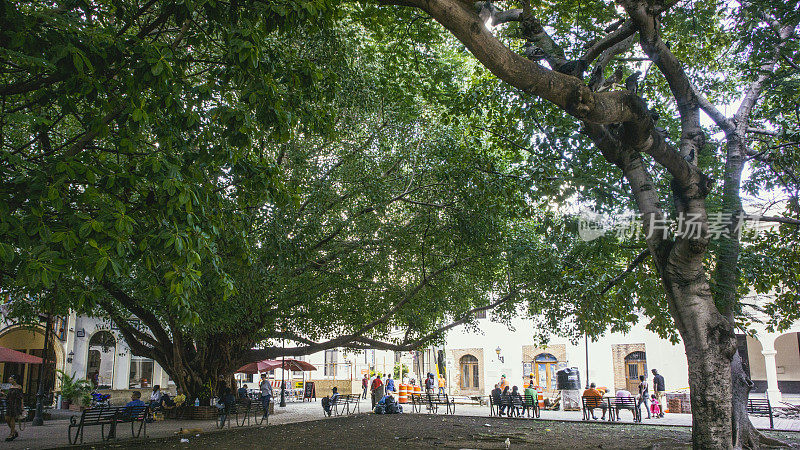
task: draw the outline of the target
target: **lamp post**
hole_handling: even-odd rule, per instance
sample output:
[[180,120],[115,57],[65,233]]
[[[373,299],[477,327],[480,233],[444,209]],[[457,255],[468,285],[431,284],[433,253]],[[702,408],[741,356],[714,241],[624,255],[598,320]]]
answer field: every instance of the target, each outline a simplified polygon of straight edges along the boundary
[[282,407],[286,407],[285,390],[285,339],[282,339],[282,348],[283,350],[281,372],[282,376],[281,389],[281,396],[279,406]]
[[44,378],[44,372],[48,359],[49,339],[51,324],[51,315],[48,313],[45,328],[45,332],[43,352],[43,360],[39,368],[39,383],[37,393],[37,400],[35,414],[34,418],[32,422],[32,426],[39,426],[43,425],[43,417],[44,399],[46,395],[45,390],[46,381]]
[[498,360],[502,363],[504,363],[504,358],[501,354],[502,349],[498,346],[495,350],[497,354],[498,358]]
[[585,334],[585,352],[586,374],[586,384],[585,389],[589,389],[590,385],[589,378],[589,362],[588,341],[588,334]]

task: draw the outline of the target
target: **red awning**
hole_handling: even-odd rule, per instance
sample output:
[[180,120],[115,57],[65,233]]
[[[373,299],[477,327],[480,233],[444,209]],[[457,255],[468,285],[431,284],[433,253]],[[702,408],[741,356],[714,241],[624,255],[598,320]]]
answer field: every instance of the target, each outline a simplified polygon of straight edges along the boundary
[[285,366],[283,360],[266,360],[250,363],[237,369],[236,372],[239,373],[254,374],[260,372],[267,372],[279,368],[285,368],[286,370],[301,371],[308,371],[317,370],[316,367],[307,362],[294,359],[285,359]]
[[266,371],[282,368],[286,370],[301,371],[308,371],[317,370],[316,367],[307,362],[295,359],[287,358],[288,359],[269,360],[265,360],[258,363],[259,367],[259,370]]
[[0,347],[0,362],[7,363],[16,363],[39,364],[43,362],[42,358],[14,350],[4,347]]

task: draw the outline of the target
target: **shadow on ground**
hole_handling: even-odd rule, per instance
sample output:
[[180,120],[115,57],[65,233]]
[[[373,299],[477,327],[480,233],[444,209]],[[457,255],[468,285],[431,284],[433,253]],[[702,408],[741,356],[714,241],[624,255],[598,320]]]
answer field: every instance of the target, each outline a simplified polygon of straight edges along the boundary
[[[576,449],[665,448],[691,448],[691,428],[588,422],[536,421],[532,420],[408,414],[385,416],[370,414],[362,414],[353,416],[334,418],[266,427],[235,429],[197,435],[179,435],[169,438],[112,442],[108,447],[135,449],[171,448],[214,449],[269,448],[316,450],[322,448],[427,448],[431,447],[454,448],[506,449],[506,439],[512,448],[563,448]],[[774,432],[769,435],[800,446],[800,433]],[[96,448],[101,446],[94,443],[83,448]],[[182,443],[180,439],[188,439],[188,443]]]

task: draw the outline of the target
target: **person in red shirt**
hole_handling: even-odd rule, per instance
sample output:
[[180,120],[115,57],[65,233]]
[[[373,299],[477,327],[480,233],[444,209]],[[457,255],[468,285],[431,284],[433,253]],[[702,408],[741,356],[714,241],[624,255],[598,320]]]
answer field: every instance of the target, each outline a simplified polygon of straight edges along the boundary
[[369,382],[369,378],[368,374],[365,373],[363,378],[362,381],[362,386],[363,392],[362,396],[365,400],[367,397],[367,393]]
[[380,375],[377,375],[373,381],[371,386],[372,398],[372,409],[374,410],[375,406],[380,399],[382,399],[384,395],[384,386],[382,381]]

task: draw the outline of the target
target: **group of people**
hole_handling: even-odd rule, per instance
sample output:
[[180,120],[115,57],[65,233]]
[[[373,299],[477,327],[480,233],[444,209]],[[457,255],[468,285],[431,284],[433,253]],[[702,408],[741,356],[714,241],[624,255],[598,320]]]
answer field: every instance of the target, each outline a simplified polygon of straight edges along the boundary
[[[511,407],[506,406],[511,405],[515,399],[524,403],[524,398],[529,396],[533,399],[537,399],[537,392],[534,388],[534,384],[532,380],[527,384],[524,393],[521,393],[517,386],[510,386],[505,375],[502,375],[500,382],[494,385],[494,388],[491,392],[491,399],[493,404],[498,406],[498,411],[499,415],[512,415]],[[518,414],[520,411],[512,411]]]
[[[639,376],[638,395],[634,397],[630,391],[623,389],[617,390],[614,397],[617,398],[635,398],[636,408],[640,411],[639,417],[641,417],[641,406],[644,404],[648,419],[664,417],[664,412],[663,399],[665,395],[665,388],[664,377],[658,373],[657,369],[652,369],[653,379],[653,393],[644,374]],[[602,412],[601,420],[605,420],[606,411],[608,407],[602,400],[605,395],[604,390],[598,389],[595,383],[591,383],[589,389],[585,390],[583,394],[584,397],[594,397],[598,398],[597,407],[601,408]],[[594,408],[589,408],[592,419],[598,420],[594,413]],[[621,408],[618,403],[617,413]],[[618,413],[617,420],[620,420]]]

